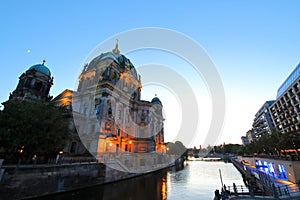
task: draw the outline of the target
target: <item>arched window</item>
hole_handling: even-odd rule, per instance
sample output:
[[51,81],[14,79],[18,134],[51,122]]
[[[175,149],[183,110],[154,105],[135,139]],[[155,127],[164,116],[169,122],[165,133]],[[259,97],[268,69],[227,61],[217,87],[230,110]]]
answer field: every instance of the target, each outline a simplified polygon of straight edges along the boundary
[[122,118],[122,114],[121,110],[118,110],[118,119],[121,120]]
[[112,115],[112,110],[111,105],[108,109],[108,115]]
[[145,114],[143,112],[141,115],[141,121],[145,121]]

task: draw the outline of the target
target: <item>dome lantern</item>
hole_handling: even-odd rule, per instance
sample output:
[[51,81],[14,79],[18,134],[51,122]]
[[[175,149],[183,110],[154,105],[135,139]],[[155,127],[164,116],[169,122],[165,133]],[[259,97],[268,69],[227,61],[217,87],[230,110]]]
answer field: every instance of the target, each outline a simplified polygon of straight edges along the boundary
[[51,75],[51,73],[48,67],[45,66],[45,62],[46,62],[44,59],[42,64],[36,64],[30,67],[28,70],[33,70],[33,69],[50,77]]

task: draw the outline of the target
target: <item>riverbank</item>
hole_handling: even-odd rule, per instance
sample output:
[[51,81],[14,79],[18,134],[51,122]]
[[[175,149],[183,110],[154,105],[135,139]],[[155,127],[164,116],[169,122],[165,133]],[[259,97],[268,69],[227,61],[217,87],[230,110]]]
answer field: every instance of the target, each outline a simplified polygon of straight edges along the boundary
[[231,163],[217,162],[209,162],[199,161],[197,162],[189,161],[184,163],[184,168],[181,170],[172,167],[152,173],[124,180],[82,189],[78,190],[50,195],[36,198],[40,200],[87,200],[113,200],[117,199],[128,200],[168,200],[199,199],[212,199],[214,190],[221,187],[220,178],[218,172],[220,168],[222,171],[224,183],[235,183],[238,185],[243,184],[240,174]]
[[30,165],[16,165],[2,166],[1,170],[3,173],[1,180],[0,194],[1,193],[0,199],[5,200],[30,198],[71,191],[78,190],[99,185],[107,184],[125,180],[157,172],[174,165],[178,168],[182,167],[184,160],[180,160],[173,163],[160,166],[144,172],[145,173],[131,173],[117,170],[101,163],[95,162],[91,162],[56,164],[38,165],[34,164]]

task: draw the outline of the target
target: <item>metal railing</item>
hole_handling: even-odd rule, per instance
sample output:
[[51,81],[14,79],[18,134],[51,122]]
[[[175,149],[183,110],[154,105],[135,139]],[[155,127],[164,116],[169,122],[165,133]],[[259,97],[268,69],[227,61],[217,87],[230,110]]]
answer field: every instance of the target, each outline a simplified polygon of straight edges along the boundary
[[90,157],[62,157],[58,159],[56,158],[50,158],[46,160],[36,160],[32,161],[28,160],[22,160],[20,159],[17,163],[13,163],[3,164],[2,167],[28,167],[48,166],[52,166],[67,165],[73,164],[92,163],[96,163],[98,162],[97,159]]
[[[258,177],[255,176],[257,181],[263,185],[267,190],[271,192],[272,196],[277,199],[279,199],[289,197],[299,197],[300,199],[300,183],[296,184],[289,184],[279,183],[279,180],[276,180],[276,178],[272,177],[261,171],[255,168],[251,168],[246,167],[246,171],[251,175],[252,173],[252,175],[256,173]],[[238,162],[234,159],[232,159],[232,162],[236,165],[240,166],[240,168],[244,168],[244,165]]]
[[239,196],[238,195],[246,194],[250,194],[250,192],[248,188],[246,186],[242,185],[235,185],[235,183],[233,183],[233,186],[225,186],[224,184],[224,190],[227,194]]
[[280,198],[289,197],[299,197],[300,199],[300,186],[299,184],[281,185],[282,186],[277,185],[277,187],[273,182],[272,186],[272,190],[273,194],[274,197],[280,199]]

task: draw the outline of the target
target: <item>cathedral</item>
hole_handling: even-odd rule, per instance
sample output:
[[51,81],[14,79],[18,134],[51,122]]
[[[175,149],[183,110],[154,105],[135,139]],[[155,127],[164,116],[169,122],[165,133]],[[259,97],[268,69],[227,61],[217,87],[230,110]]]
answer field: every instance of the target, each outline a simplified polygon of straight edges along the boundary
[[141,100],[141,88],[142,90],[141,78],[138,74],[135,68],[129,59],[120,53],[117,43],[115,48],[109,52],[101,54],[85,65],[79,77],[77,90],[74,94],[72,103],[74,120],[80,136],[89,151],[96,156],[100,157],[108,153],[118,155],[125,153],[165,153],[166,149],[164,142],[164,130],[163,126],[164,120],[162,113],[162,104],[159,98],[155,96],[151,101]]
[[[53,78],[49,69],[45,66],[45,62],[31,66],[28,70],[19,77],[19,82],[15,90],[10,94],[9,99],[20,99],[24,100],[31,99],[39,99],[46,102],[55,102],[57,106],[64,106],[71,114],[69,120],[71,137],[63,151],[65,156],[87,155],[87,151],[95,157],[100,162],[107,164],[110,162],[110,167],[121,170],[132,171],[132,167],[138,168],[148,166],[152,167],[161,165],[166,159],[161,155],[166,155],[166,147],[164,143],[164,120],[162,112],[163,106],[159,98],[155,96],[151,101],[141,100],[141,94],[142,86],[141,81],[141,77],[137,72],[134,66],[128,58],[121,54],[116,43],[116,47],[112,51],[101,54],[97,56],[84,66],[78,80],[76,91],[66,89],[53,99],[49,94],[50,89],[53,84]],[[111,158],[116,159],[112,165]],[[119,166],[111,166],[116,163]]]

